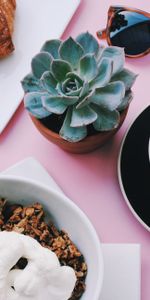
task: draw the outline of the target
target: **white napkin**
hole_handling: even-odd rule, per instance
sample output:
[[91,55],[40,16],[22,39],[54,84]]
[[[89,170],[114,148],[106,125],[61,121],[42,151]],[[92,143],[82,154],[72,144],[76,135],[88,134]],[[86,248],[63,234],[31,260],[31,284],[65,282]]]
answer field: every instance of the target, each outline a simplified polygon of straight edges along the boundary
[[[141,278],[141,264],[140,249],[140,245],[136,244],[102,244],[103,249],[104,263],[104,281],[100,298],[100,300],[140,300]],[[53,179],[47,172],[40,164],[40,163],[33,158],[28,158],[6,170],[3,174],[16,176],[29,178],[33,180],[39,181],[55,190],[59,191],[60,193],[64,193],[63,192]]]

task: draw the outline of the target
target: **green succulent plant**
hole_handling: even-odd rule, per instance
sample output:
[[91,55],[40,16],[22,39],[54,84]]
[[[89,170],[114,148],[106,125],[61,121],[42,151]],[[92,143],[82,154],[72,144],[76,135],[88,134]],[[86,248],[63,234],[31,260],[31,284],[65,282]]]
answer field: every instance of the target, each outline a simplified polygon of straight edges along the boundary
[[108,131],[117,127],[120,119],[120,112],[124,110],[128,105],[132,98],[131,88],[136,78],[134,73],[124,68],[125,57],[123,48],[115,47],[101,47],[96,40],[90,33],[86,32],[79,35],[76,39],[70,38],[64,41],[58,40],[49,40],[43,46],[40,52],[32,59],[31,66],[32,72],[25,77],[22,81],[22,85],[25,93],[24,101],[25,107],[31,114],[37,118],[42,119],[46,117],[51,118],[52,114],[59,115],[63,115],[64,119],[61,127],[59,133],[62,138],[71,142],[76,142],[84,139],[87,135],[87,127],[91,124],[96,131]]

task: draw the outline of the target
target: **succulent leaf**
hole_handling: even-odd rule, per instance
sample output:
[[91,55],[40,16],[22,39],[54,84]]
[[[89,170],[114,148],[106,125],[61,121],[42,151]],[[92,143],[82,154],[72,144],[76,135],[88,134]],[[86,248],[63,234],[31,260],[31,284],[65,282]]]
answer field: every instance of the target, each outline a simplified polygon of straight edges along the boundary
[[52,61],[52,58],[50,54],[46,52],[41,52],[39,53],[35,56],[33,58],[31,63],[32,71],[33,75],[37,78],[40,79],[43,74],[45,71],[49,71],[50,70],[50,66]]
[[31,114],[37,118],[41,119],[42,118],[46,117],[50,115],[50,111],[49,113],[43,106],[41,98],[45,95],[45,93],[33,92],[29,93],[27,93],[24,97],[24,103],[25,107]]
[[59,53],[61,58],[64,60],[69,62],[73,68],[73,69],[77,69],[78,67],[80,58],[83,56],[84,52],[83,48],[81,47],[79,43],[78,43],[73,39],[71,37],[62,43],[59,49]]
[[93,79],[97,74],[98,71],[97,66],[96,60],[93,54],[89,54],[85,55],[82,59],[81,57],[80,64],[80,77],[82,77],[85,81],[89,81]]
[[60,58],[59,55],[59,51],[58,51],[60,46],[62,42],[62,41],[57,39],[53,39],[53,40],[46,41],[41,49],[42,53],[43,51],[46,52],[47,52],[52,55],[53,58],[56,59]]
[[80,92],[81,92],[81,88],[78,89],[74,91],[67,92],[67,96],[79,96]]
[[89,94],[88,94],[81,98],[80,102],[77,104],[76,109],[79,109],[87,105],[91,102],[91,97],[94,95],[95,91],[90,91]]
[[86,54],[93,53],[91,54],[96,54],[99,49],[99,45],[96,39],[88,32],[84,33],[83,33],[77,36],[76,41],[81,45],[84,50],[84,53]]
[[104,47],[99,45],[96,38],[87,32],[78,36],[75,40],[71,37],[64,41],[54,39],[46,42],[43,46],[40,53],[33,58],[31,63],[32,71],[22,81],[22,86],[26,94],[24,103],[29,112],[38,118],[43,118],[48,116],[52,113],[56,115],[63,114],[64,121],[60,131],[61,137],[69,141],[74,142],[82,140],[87,134],[87,126],[92,123],[96,131],[107,131],[117,127],[120,119],[120,112],[124,110],[129,104],[132,99],[132,95],[131,88],[135,82],[136,76],[134,73],[124,68],[125,56],[124,49],[114,46]]
[[113,69],[113,63],[111,59],[107,58],[102,58],[101,62],[98,68],[98,73],[96,77],[92,80],[91,79],[90,86],[93,90],[94,89],[101,87],[102,87],[108,84],[111,78]]
[[40,87],[40,81],[31,73],[27,75],[26,75],[21,82],[23,88],[25,93],[30,92],[39,91]]
[[58,95],[62,95],[63,97],[64,94],[62,88],[62,82],[57,82],[56,89],[56,91]]
[[103,51],[105,47],[103,45],[99,45],[99,48],[95,56],[98,64],[99,64],[100,60],[101,60]]
[[[51,108],[52,107],[57,106],[57,102],[58,103],[60,107],[60,104],[62,104],[68,107],[69,106],[71,106],[77,102],[78,98],[79,97],[73,96],[75,97],[71,96],[66,97],[68,96],[59,95],[61,96],[57,95],[55,96],[49,95],[47,95],[42,97],[42,101],[45,108],[47,108],[48,106],[49,112]],[[47,107],[45,106],[47,105]]]
[[87,96],[89,93],[89,83],[88,82],[84,82],[84,83],[81,90],[79,97],[80,97],[80,101],[82,101],[83,97],[84,99],[86,95]]
[[82,88],[83,87],[79,87],[76,81],[73,81],[69,78],[68,78],[63,82],[62,86],[62,90],[65,95],[70,96],[79,96]]
[[51,65],[51,69],[54,76],[58,82],[63,82],[66,78],[67,73],[71,72],[72,70],[71,65],[67,62],[63,60],[60,60],[56,59],[58,60],[53,60]]
[[69,72],[66,76],[66,78],[70,78],[68,79],[72,80],[76,81],[75,80],[79,83],[79,87],[81,87],[83,85],[83,81],[80,76],[73,72]]
[[87,125],[93,123],[97,118],[97,114],[93,109],[88,106],[86,106],[80,109],[76,109],[74,106],[72,113],[71,123],[70,126],[73,127],[79,127]]
[[124,49],[119,47],[113,46],[108,47],[104,48],[101,55],[101,60],[104,57],[110,58],[113,62],[113,75],[121,71],[122,70],[124,65],[125,59]]
[[57,90],[56,89],[57,82],[54,77],[50,71],[45,71],[47,72],[44,72],[42,76],[40,81],[44,89],[50,93],[51,94],[55,94],[53,95],[57,94]]
[[55,114],[63,114],[67,108],[67,104],[64,104],[61,98],[62,97],[56,96],[43,96],[42,99],[42,103],[44,108],[48,111]]
[[119,122],[120,118],[119,112],[117,110],[111,111],[105,109],[101,109],[100,107],[95,106],[95,109],[98,115],[97,119],[96,120],[93,124],[95,130],[100,131],[108,131],[118,127]]
[[96,89],[94,94],[90,97],[90,100],[91,102],[96,104],[105,109],[112,111],[116,109],[120,104],[125,94],[125,88],[123,83],[118,81],[119,82],[115,82],[111,83],[104,87]]
[[126,91],[130,89],[131,89],[131,88],[133,85],[137,77],[138,76],[134,73],[126,69],[123,69],[122,71],[114,75],[111,79],[111,81],[122,81],[124,83]]
[[128,90],[125,95],[123,99],[122,100],[121,104],[119,105],[117,109],[118,111],[122,111],[129,105],[133,98],[133,94],[131,90]]
[[72,114],[72,108],[70,107],[67,111],[65,119],[59,133],[62,138],[68,141],[73,142],[77,142],[85,138],[87,134],[87,130],[86,126],[78,127],[72,127],[70,126]]

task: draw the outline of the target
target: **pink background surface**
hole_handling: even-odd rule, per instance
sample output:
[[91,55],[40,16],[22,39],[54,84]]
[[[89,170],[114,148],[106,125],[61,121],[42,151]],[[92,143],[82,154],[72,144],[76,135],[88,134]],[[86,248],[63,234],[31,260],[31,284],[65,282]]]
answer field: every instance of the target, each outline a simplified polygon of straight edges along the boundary
[[[93,223],[102,241],[111,243],[140,243],[142,248],[142,300],[150,300],[150,233],[145,230],[132,215],[125,202],[119,187],[117,176],[117,161],[122,138],[127,129],[136,117],[144,108],[150,104],[149,88],[150,78],[150,54],[146,57],[134,60],[126,59],[126,66],[135,72],[139,74],[138,78],[134,86],[134,98],[129,109],[128,115],[122,127],[115,137],[106,145],[102,148],[90,154],[78,155],[68,154],[49,142],[36,130],[22,104],[0,137],[0,171],[29,156],[33,156],[40,161],[68,196],[86,213]],[[112,4],[126,5],[130,5],[130,1],[120,1],[119,3],[115,0],[83,0],[78,10],[74,16],[62,38],[66,38],[70,35],[75,36],[83,31],[89,30],[93,35],[100,28],[105,27],[108,7]],[[132,6],[145,10],[150,11],[150,1],[145,1],[137,0],[132,2]]]

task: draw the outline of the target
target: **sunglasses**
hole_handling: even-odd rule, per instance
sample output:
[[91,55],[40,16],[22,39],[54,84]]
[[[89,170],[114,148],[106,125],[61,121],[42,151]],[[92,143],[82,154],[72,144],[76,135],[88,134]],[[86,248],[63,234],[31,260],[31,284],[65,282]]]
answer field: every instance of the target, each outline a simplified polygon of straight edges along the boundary
[[108,44],[109,45],[123,47],[125,51],[125,55],[132,58],[137,57],[141,57],[149,53],[150,53],[150,13],[145,12],[141,10],[132,8],[117,6],[111,6],[108,11],[108,16],[107,25],[106,29],[98,31],[97,35],[99,39],[106,39]]

